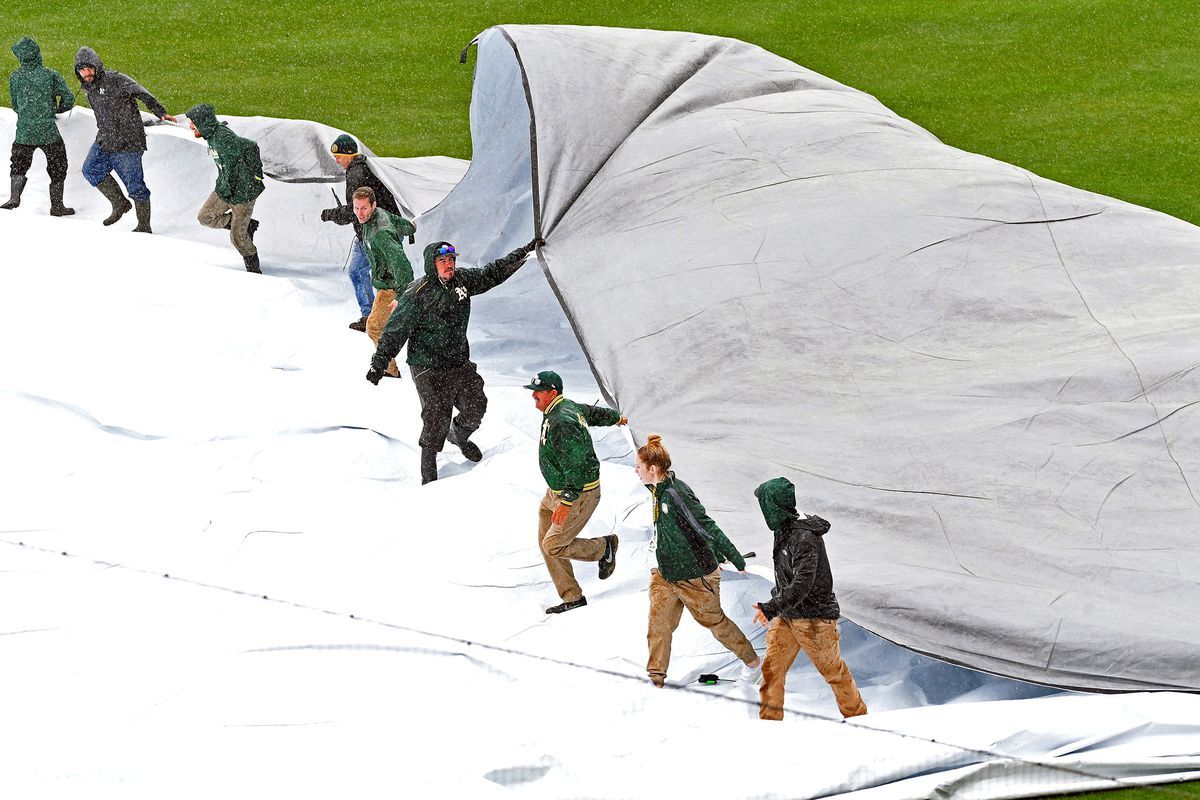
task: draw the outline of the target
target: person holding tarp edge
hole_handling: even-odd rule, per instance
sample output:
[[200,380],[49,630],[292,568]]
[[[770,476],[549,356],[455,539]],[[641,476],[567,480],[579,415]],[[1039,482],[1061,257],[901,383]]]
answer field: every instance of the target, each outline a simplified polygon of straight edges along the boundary
[[74,210],[64,205],[63,195],[68,164],[65,143],[57,127],[55,115],[66,112],[74,106],[74,97],[60,73],[43,65],[40,49],[35,40],[27,35],[11,47],[21,66],[10,75],[9,84],[12,107],[18,116],[11,152],[10,197],[0,208],[10,210],[19,206],[35,150],[42,149],[46,159],[46,167],[50,182],[51,216],[65,216],[74,214]]
[[332,156],[345,173],[345,189],[346,203],[321,211],[322,221],[343,225],[353,224],[355,236],[352,242],[348,273],[361,314],[361,318],[349,325],[352,330],[366,332],[368,318],[372,311],[374,300],[370,264],[363,243],[362,225],[353,210],[353,194],[361,187],[370,187],[373,191],[376,204],[391,214],[401,218],[402,213],[393,194],[372,171],[365,156],[359,152],[357,142],[347,134],[341,134],[333,142],[330,149]]
[[[362,242],[369,261],[371,282],[376,292],[366,323],[366,332],[373,343],[378,345],[385,326],[398,303],[397,297],[414,279],[413,269],[403,248],[403,237],[412,237],[416,230],[415,225],[410,221],[379,207],[374,190],[369,186],[359,186],[352,195],[353,212],[360,227]],[[394,358],[388,361],[384,373],[387,377],[401,378],[399,370]]]
[[794,485],[787,478],[779,477],[762,483],[755,491],[765,521],[774,534],[773,555],[776,584],[770,600],[755,605],[754,620],[760,624],[769,624],[760,698],[760,719],[782,721],[786,674],[802,649],[833,690],[840,711],[844,717],[863,715],[867,710],[850,671],[840,655],[838,624],[840,608],[833,590],[833,579],[823,537],[831,525],[821,517],[800,514],[797,510]]
[[539,547],[556,589],[563,602],[545,609],[547,614],[561,613],[588,604],[572,571],[571,560],[599,563],[599,579],[607,579],[615,571],[618,536],[612,535],[589,539],[577,538],[590,519],[600,500],[599,464],[588,426],[628,425],[628,419],[617,410],[571,402],[562,395],[563,383],[558,373],[547,370],[538,373],[524,388],[531,390],[537,408],[543,415],[539,444],[539,467],[548,487],[539,507]]
[[[487,407],[483,380],[471,359],[467,334],[472,297],[489,291],[513,276],[529,254],[544,241],[538,238],[481,268],[458,269],[456,246],[443,240],[424,247],[424,277],[410,284],[400,297],[385,326],[366,377],[374,385],[380,381],[391,362],[407,342],[407,361],[421,403],[422,429],[419,439],[421,450],[420,472],[423,485],[437,479],[437,456],[447,439],[458,447],[469,461],[479,462],[483,453],[469,438],[480,425]],[[365,186],[357,192],[370,191]]]
[[716,523],[708,515],[692,489],[671,471],[671,459],[659,436],[650,434],[646,444],[638,449],[635,470],[653,496],[653,533],[650,545],[658,566],[651,570],[647,673],[655,687],[664,687],[670,658],[673,634],[686,608],[698,624],[708,629],[718,641],[743,662],[742,679],[754,685],[761,677],[762,661],[745,635],[723,612],[720,602],[720,561],[728,560],[742,573],[745,569],[745,560]]

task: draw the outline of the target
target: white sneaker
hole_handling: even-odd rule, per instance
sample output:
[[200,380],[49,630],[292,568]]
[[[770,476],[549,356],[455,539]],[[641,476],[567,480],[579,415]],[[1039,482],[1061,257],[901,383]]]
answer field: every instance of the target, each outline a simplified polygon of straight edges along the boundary
[[753,666],[747,665],[743,665],[741,673],[739,677],[739,681],[753,685],[757,685],[761,683],[762,677],[762,658],[758,658]]

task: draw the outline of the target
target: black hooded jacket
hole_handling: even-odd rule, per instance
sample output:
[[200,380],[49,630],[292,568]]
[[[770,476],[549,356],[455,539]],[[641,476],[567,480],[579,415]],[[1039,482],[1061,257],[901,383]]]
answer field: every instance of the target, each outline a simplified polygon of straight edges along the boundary
[[375,194],[377,206],[397,216],[404,216],[391,192],[372,171],[364,155],[359,154],[351,162],[346,171],[346,204],[337,207],[332,220],[339,225],[353,224],[357,236],[362,239],[362,227],[353,211],[353,193],[359,188],[364,186],[372,188]]
[[[84,46],[78,50],[75,60],[75,71],[96,118],[97,130],[96,143],[107,153],[143,151],[147,150],[146,137],[137,103],[140,99],[150,112],[161,119],[167,115],[165,107],[134,79],[119,72],[106,70],[97,54],[92,48]],[[85,83],[78,73],[83,66],[91,66],[97,71],[91,83]]]
[[785,478],[776,478],[761,484],[755,492],[765,519],[774,532],[773,555],[776,585],[770,600],[759,604],[768,621],[778,616],[788,619],[839,619],[840,609],[833,590],[833,579],[823,537],[830,527],[828,522],[817,516],[801,516],[796,509],[794,485]]

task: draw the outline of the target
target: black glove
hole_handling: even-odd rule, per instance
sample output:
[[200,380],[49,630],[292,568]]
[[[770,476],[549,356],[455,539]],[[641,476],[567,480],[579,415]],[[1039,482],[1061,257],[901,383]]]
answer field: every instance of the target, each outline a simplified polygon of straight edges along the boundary
[[366,374],[366,379],[374,385],[378,385],[379,382],[384,374],[384,370],[376,367],[372,366]]
[[545,244],[545,240],[540,237],[537,237],[524,246],[522,249],[526,255],[534,251],[536,247]]
[[329,222],[334,221],[334,216],[338,210],[335,208],[321,210],[321,220],[324,222]]

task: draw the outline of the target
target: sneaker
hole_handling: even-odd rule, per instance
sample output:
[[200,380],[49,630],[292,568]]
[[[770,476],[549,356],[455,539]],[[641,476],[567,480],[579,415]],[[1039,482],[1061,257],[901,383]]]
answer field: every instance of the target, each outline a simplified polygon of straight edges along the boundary
[[757,685],[761,683],[762,677],[762,667],[763,663],[761,658],[758,658],[756,662],[753,666],[743,664],[742,670],[739,677],[739,681],[753,685]]
[[349,329],[361,332],[366,332],[367,322],[367,317],[364,316],[356,321],[349,324]]
[[565,602],[545,609],[545,613],[550,614],[558,614],[580,607],[588,605],[586,597],[581,597],[575,601]]
[[479,447],[469,440],[469,434],[460,438],[457,426],[452,425],[447,436],[447,440],[458,447],[462,453],[469,461],[478,462],[482,460],[482,453]]
[[605,538],[605,550],[603,555],[599,562],[599,579],[604,580],[611,576],[615,570],[616,564],[616,555],[619,543],[617,535],[608,535],[603,538]]

